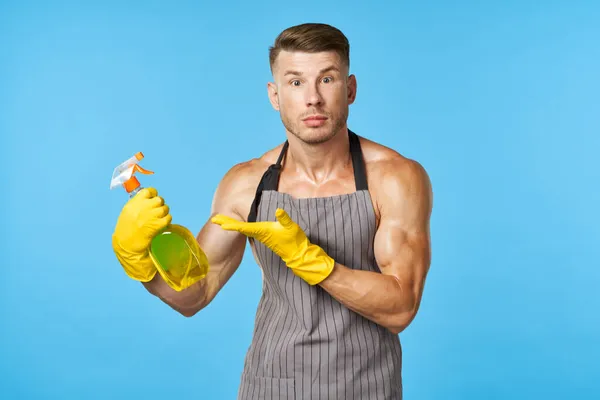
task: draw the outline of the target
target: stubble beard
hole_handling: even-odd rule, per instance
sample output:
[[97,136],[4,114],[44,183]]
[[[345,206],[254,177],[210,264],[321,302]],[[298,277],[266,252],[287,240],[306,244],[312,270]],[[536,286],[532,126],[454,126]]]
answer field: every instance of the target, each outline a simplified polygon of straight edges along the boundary
[[348,115],[348,106],[338,115],[332,115],[329,113],[323,113],[328,119],[325,126],[314,128],[304,126],[301,120],[296,121],[289,118],[283,113],[279,114],[285,129],[305,144],[310,145],[318,145],[326,142],[332,139],[343,128],[347,121]]

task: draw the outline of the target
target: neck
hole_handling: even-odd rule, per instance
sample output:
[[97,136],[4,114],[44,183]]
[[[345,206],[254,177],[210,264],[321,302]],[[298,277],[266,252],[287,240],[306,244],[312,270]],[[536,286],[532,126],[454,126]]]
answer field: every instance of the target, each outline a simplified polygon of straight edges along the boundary
[[317,144],[310,144],[302,141],[294,135],[286,132],[289,144],[286,156],[285,161],[289,168],[294,170],[298,173],[314,183],[320,183],[327,180],[345,168],[351,161],[351,157],[349,147],[349,135],[346,125],[336,133],[336,135],[326,142]]

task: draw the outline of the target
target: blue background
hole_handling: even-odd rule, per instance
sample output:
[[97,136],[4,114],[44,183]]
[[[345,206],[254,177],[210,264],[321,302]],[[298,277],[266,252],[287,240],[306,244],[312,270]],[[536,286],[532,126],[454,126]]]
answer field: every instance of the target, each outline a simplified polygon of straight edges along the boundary
[[598,286],[600,282],[599,178],[600,124],[600,7],[598,2],[564,1],[443,2],[292,2],[176,2],[35,2],[0,2],[0,111],[2,199],[2,275],[0,279],[0,397],[8,399],[234,399],[261,289],[260,273],[249,251],[237,273],[209,307],[190,320],[180,316],[124,275],[111,250],[110,239],[116,218],[128,196],[121,190],[108,191],[112,168],[139,150],[145,153],[144,167],[157,172],[142,183],[156,187],[169,204],[175,221],[197,232],[208,217],[213,190],[231,165],[255,157],[284,140],[280,119],[267,100],[266,83],[270,78],[267,49],[282,28],[308,21],[328,22],[344,30],[351,42],[352,72],[358,77],[358,99],[351,109],[350,128],[421,162],[430,174],[436,198],[432,220],[433,260],[419,316],[401,336],[404,349],[405,399],[588,399],[600,397]]

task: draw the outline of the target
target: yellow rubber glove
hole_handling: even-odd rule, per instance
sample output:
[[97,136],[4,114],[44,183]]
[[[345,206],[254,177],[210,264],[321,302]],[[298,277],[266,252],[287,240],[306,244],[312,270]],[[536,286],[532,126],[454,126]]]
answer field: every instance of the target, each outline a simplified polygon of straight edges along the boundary
[[118,218],[112,238],[113,249],[120,263],[129,277],[137,281],[148,282],[154,277],[157,271],[155,265],[149,255],[150,244],[153,238],[170,223],[172,218],[169,212],[169,208],[154,188],[144,188],[126,203]]
[[321,247],[311,243],[303,231],[289,216],[283,209],[278,208],[275,214],[277,221],[254,222],[248,223],[239,221],[230,217],[218,214],[210,220],[214,223],[220,225],[224,230],[236,231],[261,242],[279,256],[294,273],[311,285],[316,285],[325,279],[333,270],[335,262]]

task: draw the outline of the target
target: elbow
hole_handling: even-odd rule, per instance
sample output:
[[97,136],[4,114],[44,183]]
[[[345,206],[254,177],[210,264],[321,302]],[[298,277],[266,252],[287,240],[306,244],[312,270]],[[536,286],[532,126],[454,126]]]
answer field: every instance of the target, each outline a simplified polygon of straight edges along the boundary
[[404,330],[408,325],[399,324],[395,324],[387,327],[387,330],[393,334],[393,335],[397,335],[404,331]]
[[203,288],[193,287],[180,292],[175,292],[174,290],[170,289],[160,292],[156,291],[154,295],[159,298],[172,309],[184,317],[189,318],[193,317],[210,303],[210,299],[205,290],[200,290]]
[[200,311],[207,306],[207,303],[203,302],[195,304],[192,306],[187,306],[174,307],[172,306],[178,313],[187,318],[190,318],[194,316]]
[[416,311],[406,311],[397,314],[391,318],[387,326],[386,327],[392,334],[397,335],[404,331],[410,324],[416,316]]
[[181,315],[187,318],[190,318],[194,316],[199,310],[191,309],[186,309],[182,310],[177,310]]
[[191,318],[192,317],[207,305],[202,301],[197,302],[183,301],[171,297],[156,295],[159,299],[173,310],[183,316],[187,318]]
[[[419,295],[414,292],[410,292],[402,296],[398,303],[398,307],[394,313],[390,316],[386,328],[395,335],[397,335],[404,331],[412,322],[416,316],[420,306]],[[402,294],[402,287],[398,278],[396,278],[400,288]]]
[[394,335],[399,335],[403,330],[403,328],[397,327],[387,327],[388,331],[392,333]]

